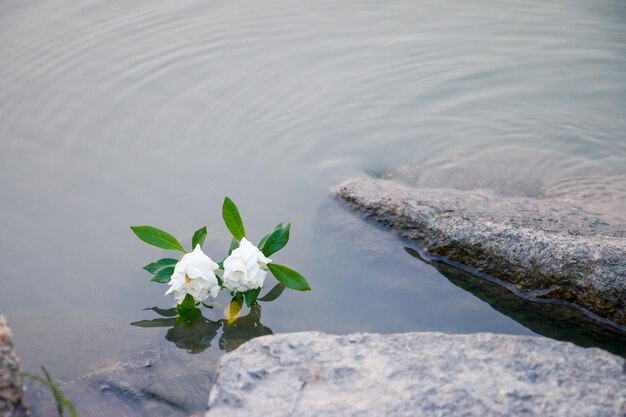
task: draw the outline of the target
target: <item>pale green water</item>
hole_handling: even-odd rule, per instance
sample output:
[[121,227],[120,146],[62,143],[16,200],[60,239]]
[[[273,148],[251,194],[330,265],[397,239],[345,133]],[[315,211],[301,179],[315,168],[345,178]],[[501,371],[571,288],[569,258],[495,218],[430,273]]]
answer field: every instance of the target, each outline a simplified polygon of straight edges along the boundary
[[[221,199],[228,194],[239,204],[251,236],[258,239],[280,221],[293,220],[292,242],[276,259],[305,273],[315,291],[306,294],[286,291],[277,301],[263,306],[262,323],[274,332],[303,330],[397,332],[421,330],[531,334],[530,330],[448,280],[433,267],[420,262],[403,251],[407,243],[360,220],[329,199],[329,188],[350,176],[380,172],[416,161],[424,168],[418,182],[424,186],[493,187],[505,194],[569,194],[591,197],[589,210],[602,209],[620,218],[626,211],[626,5],[620,1],[507,1],[470,3],[459,1],[338,2],[165,0],[59,1],[8,0],[0,4],[0,226],[0,309],[9,317],[27,370],[44,363],[60,378],[71,378],[107,359],[120,357],[151,343],[165,343],[166,329],[144,329],[128,326],[133,321],[157,317],[143,308],[173,304],[140,267],[166,254],[140,243],[127,228],[132,224],[153,224],[176,234],[188,244],[192,232],[205,223],[209,229],[207,252],[219,258],[230,240],[219,218]],[[219,354],[218,335],[205,355]],[[619,335],[606,342],[592,342],[603,346],[619,344]],[[207,317],[218,321],[221,313],[213,311]],[[553,327],[544,333],[563,338]]]

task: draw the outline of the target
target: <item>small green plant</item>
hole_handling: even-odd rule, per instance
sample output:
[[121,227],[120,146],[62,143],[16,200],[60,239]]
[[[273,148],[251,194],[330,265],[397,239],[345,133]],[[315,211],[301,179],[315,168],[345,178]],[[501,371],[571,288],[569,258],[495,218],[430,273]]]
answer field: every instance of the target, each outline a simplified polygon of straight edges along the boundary
[[65,409],[69,412],[70,417],[79,417],[74,406],[70,400],[57,386],[46,367],[41,366],[44,376],[44,377],[31,373],[26,372],[21,373],[26,377],[41,383],[49,388],[53,394],[56,402],[58,415],[61,417],[65,416]]

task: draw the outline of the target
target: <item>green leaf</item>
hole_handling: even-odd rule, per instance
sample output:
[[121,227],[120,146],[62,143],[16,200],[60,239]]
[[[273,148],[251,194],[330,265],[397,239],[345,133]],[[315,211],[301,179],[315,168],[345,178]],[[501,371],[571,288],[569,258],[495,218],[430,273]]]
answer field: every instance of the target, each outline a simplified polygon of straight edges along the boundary
[[[64,407],[62,397],[54,393],[55,395],[55,399],[57,406],[57,411],[60,416],[63,416],[64,412]],[[53,385],[55,384],[49,372],[45,366],[41,366],[41,368],[44,374],[46,379],[49,383]]]
[[167,283],[170,281],[175,269],[172,265],[171,267],[167,267],[159,270],[154,276],[151,280],[151,281],[159,283]]
[[269,269],[277,280],[289,288],[300,291],[306,291],[311,289],[308,283],[304,277],[300,274],[292,269],[285,266],[273,263],[268,264]]
[[240,241],[246,235],[242,220],[240,214],[236,205],[230,198],[226,197],[223,204],[222,211],[222,215],[225,223],[228,229],[236,240]]
[[193,307],[194,308],[182,308],[178,310],[179,316],[176,321],[177,323],[184,322],[188,324],[192,323],[200,317],[202,316],[202,312],[197,308]]
[[258,248],[262,248],[269,237],[273,232],[279,229],[283,228],[283,223],[279,223],[273,230],[262,238],[258,245]]
[[131,228],[138,238],[151,245],[168,250],[178,250],[184,252],[185,251],[181,244],[171,235],[161,230],[151,226],[131,226]]
[[255,304],[257,298],[260,292],[261,288],[256,288],[258,289],[252,289],[247,291],[243,293],[245,301],[247,306],[250,307]]
[[269,236],[260,249],[265,256],[269,256],[283,248],[287,244],[289,237],[291,223],[288,223],[286,226],[279,229],[274,230]]
[[192,241],[192,250],[196,248],[197,245],[200,245],[202,247],[204,243],[207,236],[207,230],[206,226],[204,226],[196,231],[193,236]]
[[174,266],[178,263],[178,259],[168,258],[162,258],[162,259],[144,266],[143,269],[153,274],[157,273],[160,270],[167,267]]
[[66,408],[69,412],[71,417],[79,417],[71,401],[56,385],[50,376],[47,370],[43,367],[46,378],[41,377],[35,374],[30,373],[26,372],[20,373],[24,376],[30,378],[39,382],[45,385],[50,389],[54,396],[57,402],[57,406],[60,411],[60,416],[63,416]]
[[286,287],[280,282],[274,286],[269,292],[262,297],[257,299],[258,301],[262,301],[267,302],[273,301],[279,297],[285,289]]
[[184,299],[182,303],[181,303],[176,307],[178,312],[180,313],[182,309],[183,310],[188,310],[195,309],[195,301],[191,295],[187,294]]

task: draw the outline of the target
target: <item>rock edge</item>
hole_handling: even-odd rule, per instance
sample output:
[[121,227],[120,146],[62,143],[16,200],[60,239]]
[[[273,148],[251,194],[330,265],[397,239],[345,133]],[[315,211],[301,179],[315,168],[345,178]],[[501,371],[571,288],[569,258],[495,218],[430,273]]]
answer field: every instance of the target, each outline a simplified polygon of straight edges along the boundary
[[[621,325],[626,325],[626,238],[620,234],[604,235],[593,233],[595,219],[553,202],[526,198],[508,199],[494,197],[479,193],[449,189],[416,189],[387,180],[364,178],[357,178],[337,186],[333,192],[358,212],[392,228],[401,236],[417,241],[433,254],[455,261],[511,283],[520,291],[534,297],[567,301]],[[502,213],[490,213],[491,206]]]
[[16,417],[27,416],[29,413],[24,399],[23,384],[23,379],[20,373],[20,361],[15,352],[12,333],[4,316],[0,314],[0,417]]

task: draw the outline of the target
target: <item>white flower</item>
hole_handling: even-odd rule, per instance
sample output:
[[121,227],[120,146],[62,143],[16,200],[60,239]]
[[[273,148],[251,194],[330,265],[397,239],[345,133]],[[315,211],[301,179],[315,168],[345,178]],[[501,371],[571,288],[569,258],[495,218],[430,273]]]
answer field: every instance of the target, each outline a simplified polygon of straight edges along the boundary
[[218,269],[218,265],[209,258],[201,249],[200,245],[196,245],[196,248],[190,253],[185,254],[175,267],[174,272],[168,284],[170,287],[165,295],[173,294],[178,304],[182,303],[186,295],[190,294],[197,303],[206,300],[209,296],[217,297],[220,288],[214,271]]
[[232,252],[224,261],[224,267],[223,282],[225,287],[231,291],[244,292],[252,289],[261,288],[267,275],[267,265],[271,260],[264,256],[260,250],[245,238],[241,239],[239,247]]

